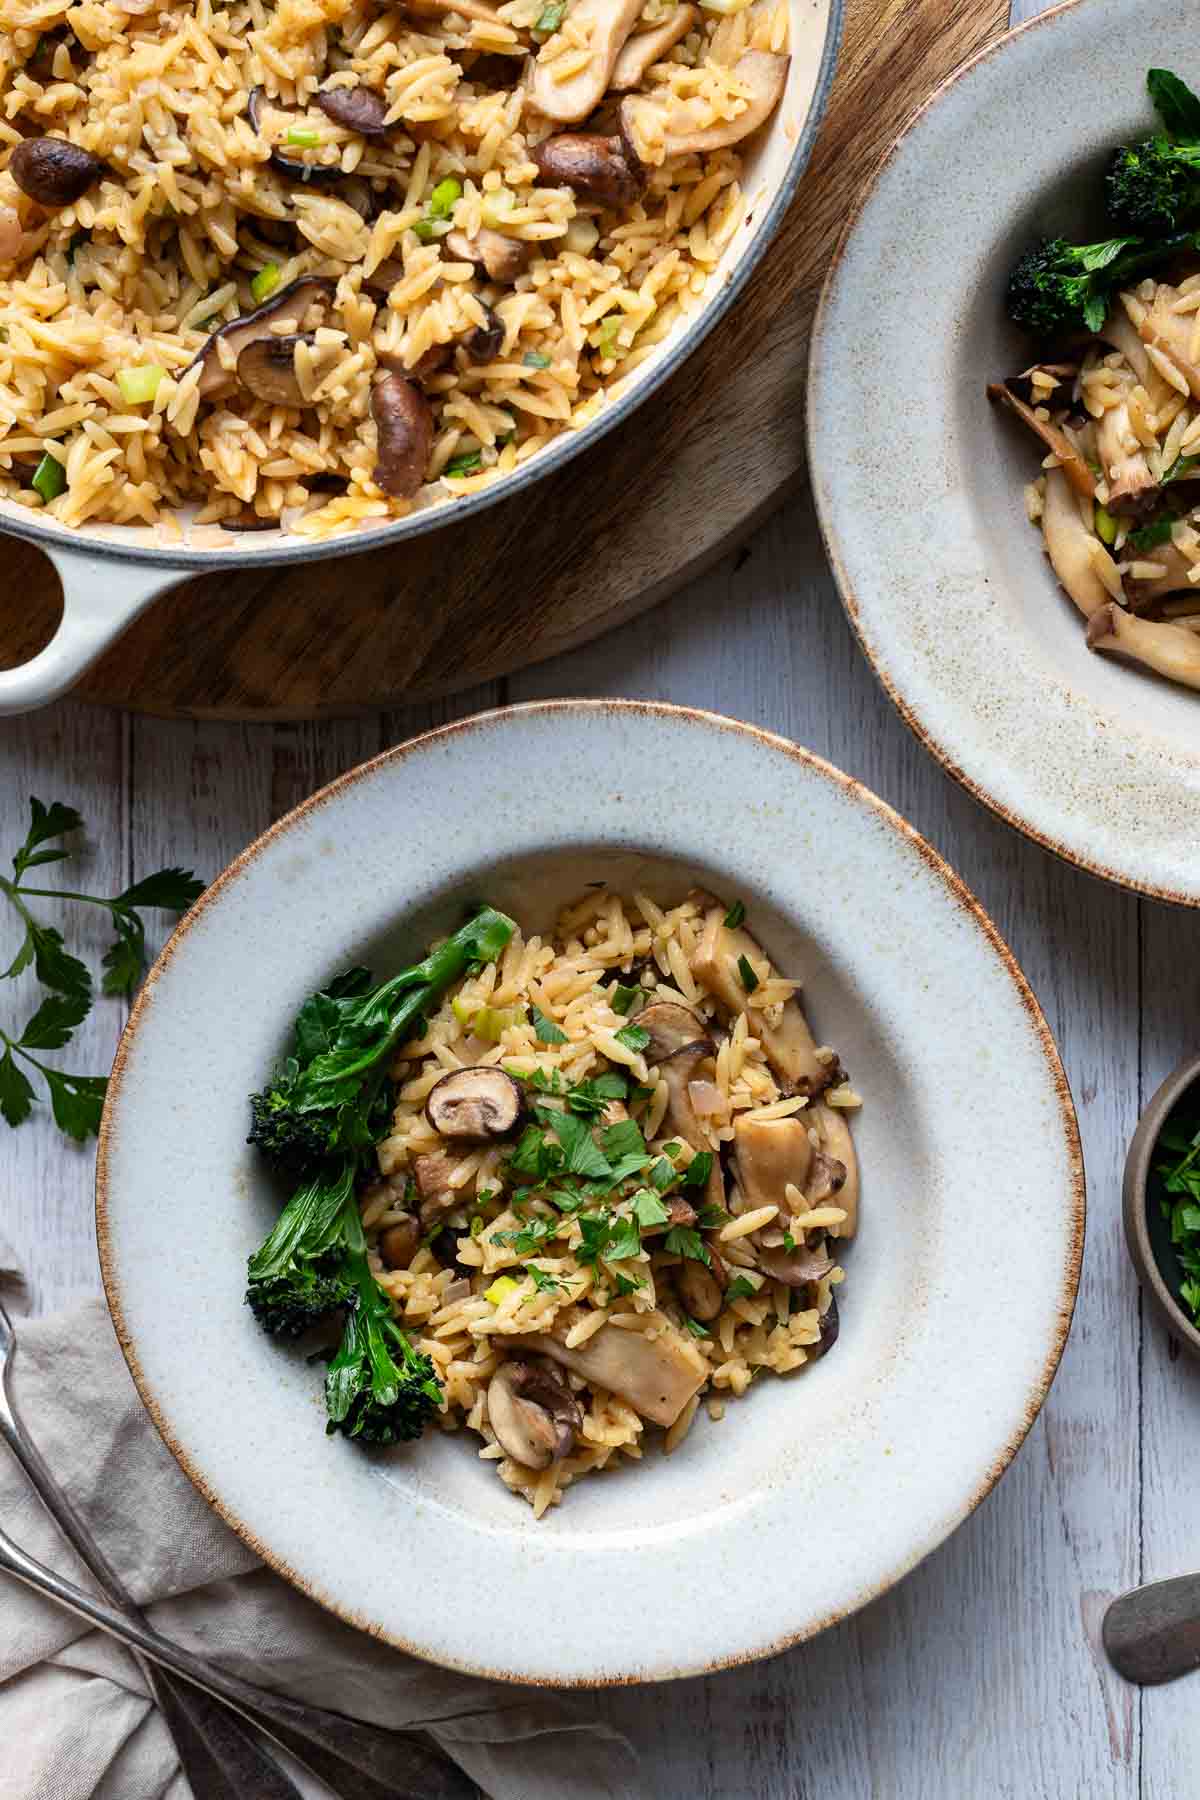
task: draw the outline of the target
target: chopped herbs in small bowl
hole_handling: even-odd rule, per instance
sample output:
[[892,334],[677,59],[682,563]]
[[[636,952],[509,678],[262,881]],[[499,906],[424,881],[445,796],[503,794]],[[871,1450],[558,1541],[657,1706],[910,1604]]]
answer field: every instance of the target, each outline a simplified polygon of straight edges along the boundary
[[1133,1139],[1126,1164],[1124,1187],[1125,1230],[1130,1253],[1146,1294],[1175,1339],[1200,1359],[1200,1059],[1197,1055],[1179,1066],[1158,1090],[1143,1115]]

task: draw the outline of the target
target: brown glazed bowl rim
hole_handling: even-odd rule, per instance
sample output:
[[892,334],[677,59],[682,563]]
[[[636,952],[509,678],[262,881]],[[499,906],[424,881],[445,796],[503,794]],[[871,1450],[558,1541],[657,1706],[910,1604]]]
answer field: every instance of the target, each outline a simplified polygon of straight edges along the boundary
[[1180,1099],[1191,1087],[1200,1084],[1200,1053],[1183,1060],[1161,1084],[1141,1115],[1127,1154],[1123,1184],[1123,1216],[1128,1251],[1143,1290],[1159,1318],[1190,1355],[1200,1360],[1200,1329],[1189,1320],[1174,1297],[1163,1274],[1150,1237],[1148,1213],[1148,1184],[1157,1144],[1165,1124]]

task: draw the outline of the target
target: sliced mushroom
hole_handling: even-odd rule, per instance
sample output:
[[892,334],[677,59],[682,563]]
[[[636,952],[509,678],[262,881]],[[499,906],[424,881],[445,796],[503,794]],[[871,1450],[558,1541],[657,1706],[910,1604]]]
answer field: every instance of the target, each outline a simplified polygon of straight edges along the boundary
[[790,1253],[784,1246],[758,1248],[755,1253],[758,1266],[769,1277],[791,1288],[800,1288],[823,1277],[836,1265],[826,1252],[799,1247]]
[[987,387],[988,399],[1005,406],[1035,434],[1060,461],[1064,473],[1074,489],[1086,498],[1093,498],[1095,493],[1095,479],[1085,460],[1060,427],[1048,420],[1041,420],[1034,410],[1014,393],[1010,385],[993,383]]
[[582,1345],[569,1350],[563,1341],[575,1319],[560,1314],[549,1332],[515,1340],[528,1350],[541,1352],[591,1383],[622,1396],[643,1417],[669,1428],[708,1377],[708,1364],[694,1345],[670,1325],[663,1325],[655,1337],[606,1324]]
[[800,1117],[766,1120],[740,1115],[734,1120],[734,1145],[737,1162],[738,1185],[748,1212],[766,1205],[777,1205],[782,1213],[786,1209],[785,1188],[790,1183],[805,1193],[814,1154],[806,1122]]
[[[307,163],[300,157],[289,155],[273,144],[269,153],[269,164],[277,171],[294,180],[299,180],[311,185],[327,185],[342,181],[345,177],[339,160],[329,164]],[[262,113],[266,97],[261,85],[250,89],[247,102],[247,118],[256,135],[262,135]]]
[[202,368],[198,389],[200,398],[210,400],[222,398],[236,390],[239,375],[223,365],[217,345],[223,339],[238,359],[246,347],[258,339],[276,336],[269,329],[271,323],[290,318],[299,323],[311,305],[319,302],[329,306],[337,288],[332,279],[307,276],[289,284],[252,313],[240,316],[216,329],[190,366]]
[[1194,315],[1172,312],[1173,303],[1180,297],[1177,288],[1160,283],[1151,306],[1144,311],[1136,328],[1143,342],[1157,350],[1186,382],[1193,399],[1200,399],[1200,368],[1191,360],[1191,343],[1194,326]]
[[447,254],[454,260],[471,263],[490,280],[502,284],[511,284],[527,266],[531,245],[487,228],[482,228],[473,238],[460,230],[451,230],[442,241]]
[[305,405],[295,368],[295,350],[298,344],[313,344],[312,335],[293,334],[280,337],[268,335],[254,339],[237,356],[236,370],[238,383],[256,397],[269,403],[297,407]]
[[[1135,577],[1130,571],[1123,576],[1123,586],[1129,606],[1134,612],[1143,613],[1169,594],[1183,592],[1195,595],[1197,590],[1189,578],[1193,563],[1172,539],[1136,556],[1136,561],[1157,569],[1160,573]],[[1125,558],[1135,557],[1135,552],[1128,548],[1122,553]]]
[[484,364],[494,361],[501,351],[505,335],[505,328],[502,322],[491,309],[485,308],[485,323],[476,327],[464,340],[464,347],[469,360],[476,364]]
[[618,55],[608,82],[609,90],[628,91],[639,86],[649,68],[664,57],[699,21],[699,10],[691,4],[678,4],[662,23],[629,37]]
[[78,200],[101,175],[104,165],[98,157],[65,139],[50,137],[25,138],[14,150],[9,163],[9,171],[17,187],[36,203],[50,209],[61,209]]
[[607,136],[597,133],[573,133],[551,136],[533,147],[530,154],[542,180],[550,185],[570,187],[575,193],[587,195],[610,207],[624,206],[637,199],[645,187],[647,171],[622,135]]
[[839,1315],[836,1297],[836,1293],[830,1290],[828,1309],[820,1318],[820,1335],[817,1343],[806,1347],[806,1357],[809,1362],[817,1361],[830,1350],[836,1342],[839,1334]]
[[435,1083],[426,1100],[425,1112],[430,1125],[445,1138],[478,1142],[503,1138],[516,1127],[522,1111],[522,1092],[517,1082],[503,1070],[490,1064],[450,1072]]
[[1089,646],[1095,650],[1117,652],[1183,685],[1200,689],[1200,638],[1183,626],[1171,623],[1159,623],[1136,617],[1114,603],[1108,603],[1090,617],[1087,634]]
[[[660,1076],[667,1083],[668,1099],[662,1128],[680,1138],[698,1153],[712,1154],[712,1148],[693,1106],[689,1088],[699,1066],[713,1057],[716,1047],[711,1039],[703,1038],[663,1058],[657,1065]],[[720,1158],[713,1154],[705,1189],[705,1203],[719,1207],[724,1206],[724,1179]]]
[[402,0],[400,11],[418,17],[436,17],[451,12],[467,20],[502,26],[504,22],[498,18],[496,11],[479,0]]
[[683,125],[671,104],[649,95],[629,95],[621,102],[622,129],[639,158],[650,145],[661,144],[667,156],[695,153],[702,154],[731,145],[756,131],[780,103],[785,87],[791,57],[758,50],[744,51],[732,72],[750,90],[746,108],[734,118],[709,127],[690,129]]
[[364,83],[353,86],[338,86],[319,91],[315,97],[316,103],[327,117],[336,123],[367,138],[378,139],[387,137],[394,128],[386,123],[388,104],[384,97]]
[[650,1041],[644,1053],[647,1062],[653,1065],[706,1037],[708,1028],[702,1017],[682,1004],[664,1001],[654,1003],[644,1008],[637,1016],[636,1025],[650,1033]]
[[728,1284],[728,1276],[723,1262],[713,1245],[709,1243],[710,1266],[695,1258],[685,1258],[674,1272],[675,1285],[681,1302],[687,1312],[700,1323],[709,1323],[718,1316],[723,1307],[725,1289]]
[[487,1390],[488,1420],[501,1446],[518,1464],[538,1472],[568,1455],[583,1424],[581,1407],[559,1376],[543,1362],[530,1359],[505,1360],[492,1377]]
[[376,483],[385,493],[402,498],[411,497],[423,485],[433,437],[433,415],[427,399],[415,382],[391,372],[372,388],[370,404],[371,413],[377,429],[378,448],[374,476]]
[[386,1267],[391,1270],[403,1270],[409,1267],[420,1245],[421,1239],[421,1228],[416,1217],[409,1215],[389,1225],[380,1235],[378,1242],[379,1253]]
[[[784,1004],[779,1025],[768,1025],[759,1011],[751,1017],[752,1034],[759,1039],[772,1069],[790,1091],[812,1095],[827,1088],[836,1077],[836,1065],[826,1065],[815,1054],[816,1047],[798,1001],[793,997]],[[739,968],[739,957],[763,959],[761,948],[748,932],[724,925],[724,908],[718,902],[706,916],[704,929],[690,964],[696,979],[733,1014],[747,1012],[748,997]]]
[[1100,541],[1082,520],[1079,503],[1062,470],[1054,469],[1047,473],[1041,524],[1047,553],[1058,580],[1084,616],[1088,618],[1112,598],[1096,571],[1092,560],[1093,546]]
[[555,80],[556,61],[535,61],[527,88],[531,104],[547,117],[562,123],[576,123],[586,118],[599,103],[609,85],[616,61],[640,14],[644,0],[573,0],[570,14],[572,27],[581,27],[588,40],[589,60],[575,73],[562,80]]
[[442,1150],[419,1155],[413,1159],[412,1173],[421,1201],[419,1216],[423,1231],[428,1232],[444,1214],[451,1212],[468,1198],[466,1188],[451,1188],[450,1178],[460,1159]]
[[[813,1109],[813,1117],[823,1142],[825,1157],[843,1172],[836,1190],[836,1203],[846,1214],[846,1220],[833,1230],[833,1235],[843,1240],[853,1238],[857,1228],[860,1194],[860,1180],[858,1160],[847,1120],[839,1109],[822,1104]],[[811,1203],[815,1205],[819,1203],[811,1186],[805,1191]]]

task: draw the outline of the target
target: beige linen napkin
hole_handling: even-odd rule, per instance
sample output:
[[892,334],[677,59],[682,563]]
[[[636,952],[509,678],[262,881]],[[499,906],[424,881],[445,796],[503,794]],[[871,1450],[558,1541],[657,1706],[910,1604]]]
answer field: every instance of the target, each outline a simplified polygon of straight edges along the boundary
[[[383,1726],[423,1725],[493,1800],[635,1800],[639,1790],[633,1752],[624,1739],[590,1719],[587,1705],[538,1690],[494,1684],[434,1668],[351,1630],[265,1569],[207,1506],[165,1449],[136,1394],[102,1303],[95,1299],[57,1316],[21,1322],[13,1388],[21,1414],[51,1467],[157,1629],[246,1679]],[[0,1800],[187,1800],[189,1789],[136,1663],[121,1646],[14,1580],[0,1575]],[[11,1453],[0,1443],[0,1521],[27,1551],[80,1585],[93,1585],[41,1507]]]

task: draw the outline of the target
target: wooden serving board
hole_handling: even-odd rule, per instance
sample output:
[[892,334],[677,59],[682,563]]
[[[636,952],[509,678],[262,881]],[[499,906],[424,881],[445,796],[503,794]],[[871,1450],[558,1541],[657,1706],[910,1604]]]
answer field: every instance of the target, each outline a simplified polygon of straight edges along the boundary
[[[907,119],[952,70],[1006,27],[1008,0],[848,0],[839,64],[830,104],[796,201],[739,303],[670,382],[635,413],[630,423],[524,495],[392,549],[292,569],[230,570],[189,582],[157,601],[90,672],[77,691],[83,697],[165,715],[229,718],[294,718],[348,713],[441,696],[572,648],[646,610],[730,549],[772,510],[804,469],[803,404],[807,340],[821,282],[856,195]],[[21,663],[49,638],[60,609],[57,579],[40,551],[9,538],[3,543],[8,600],[0,620],[0,667]]]

